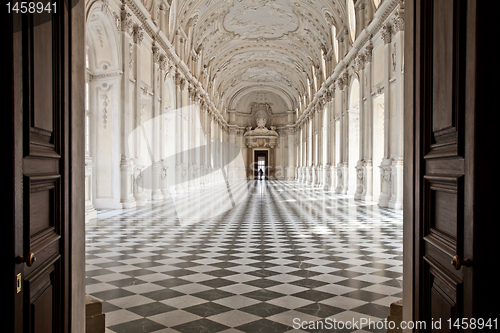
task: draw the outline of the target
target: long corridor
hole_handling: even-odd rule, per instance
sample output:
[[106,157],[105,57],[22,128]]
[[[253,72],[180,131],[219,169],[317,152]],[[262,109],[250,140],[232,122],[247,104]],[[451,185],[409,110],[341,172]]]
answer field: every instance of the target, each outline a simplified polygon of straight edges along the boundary
[[[180,332],[185,333],[208,332],[335,332],[326,325],[334,319],[338,322],[382,321],[388,316],[390,303],[402,299],[402,212],[379,208],[377,204],[358,201],[295,182],[279,181],[241,181],[236,187],[233,183],[231,199],[234,205],[222,210],[224,187],[178,196],[135,209],[98,211],[97,219],[86,224],[86,293],[102,300],[106,319],[107,332]],[[343,332],[367,331],[378,332],[376,328],[366,326],[363,331],[355,328],[336,330]],[[220,209],[215,215],[209,212],[213,208]],[[237,193],[240,199],[236,202],[232,199]]]

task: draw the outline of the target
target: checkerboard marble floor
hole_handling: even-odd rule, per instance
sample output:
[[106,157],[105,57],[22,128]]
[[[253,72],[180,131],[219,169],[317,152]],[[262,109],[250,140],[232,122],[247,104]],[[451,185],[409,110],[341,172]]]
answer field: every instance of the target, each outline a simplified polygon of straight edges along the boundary
[[[199,211],[212,205],[217,194],[206,190],[197,192],[195,204],[192,195],[179,196],[174,206],[172,198],[135,209],[98,211],[98,219],[88,222],[86,232],[86,293],[102,300],[108,333],[143,332],[181,333],[214,332],[234,333],[241,332],[379,332],[373,327],[334,330],[327,326],[310,325],[329,318],[338,322],[359,322],[363,318],[373,322],[384,320],[389,313],[389,305],[402,297],[402,213],[389,209],[381,209],[375,203],[359,202],[347,197],[295,182],[275,181],[242,181],[239,186],[248,190],[248,195],[241,203],[215,217],[179,221],[176,212],[179,202],[193,203],[193,215],[204,216]],[[299,328],[297,323],[308,323]]]

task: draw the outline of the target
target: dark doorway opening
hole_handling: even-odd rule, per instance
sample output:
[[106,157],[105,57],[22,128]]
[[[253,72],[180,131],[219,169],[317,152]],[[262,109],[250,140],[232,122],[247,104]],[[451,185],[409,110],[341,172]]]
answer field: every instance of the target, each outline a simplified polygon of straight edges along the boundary
[[264,151],[255,151],[254,154],[254,179],[259,179],[259,170],[263,169],[263,179],[268,179],[268,151],[266,150]]

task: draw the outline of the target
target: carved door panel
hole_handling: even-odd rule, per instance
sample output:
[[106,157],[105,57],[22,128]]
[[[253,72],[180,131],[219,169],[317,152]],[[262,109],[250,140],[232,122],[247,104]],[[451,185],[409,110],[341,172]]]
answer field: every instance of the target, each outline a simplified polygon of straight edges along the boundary
[[15,173],[14,254],[16,286],[14,293],[14,332],[67,332],[69,313],[68,234],[69,228],[68,221],[69,133],[68,129],[69,107],[69,83],[68,64],[69,36],[68,13],[63,1],[52,1],[57,9],[45,14],[24,14],[16,17],[13,23],[22,25],[22,30],[13,33],[14,54],[13,58],[14,112],[15,124],[14,128],[15,144],[14,149]]
[[[431,322],[440,319],[442,323],[441,331],[447,332],[449,328],[448,320],[453,321],[470,313],[472,289],[465,287],[472,284],[472,267],[463,259],[472,257],[472,230],[468,220],[464,219],[464,203],[467,196],[472,194],[463,186],[470,176],[466,173],[465,124],[466,111],[465,104],[465,56],[466,28],[465,24],[466,12],[465,1],[442,0],[424,1],[416,1],[415,12],[415,152],[415,272],[414,281],[416,290],[415,299],[415,320],[426,320],[428,332],[432,330]],[[454,257],[457,264],[451,264]]]

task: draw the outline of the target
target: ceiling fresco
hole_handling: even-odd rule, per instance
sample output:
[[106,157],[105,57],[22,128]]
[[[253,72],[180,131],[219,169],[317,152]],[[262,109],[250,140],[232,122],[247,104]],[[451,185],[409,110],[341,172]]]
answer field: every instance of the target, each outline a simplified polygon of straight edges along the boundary
[[[250,108],[249,104],[239,105],[243,95],[266,91],[270,94],[276,94],[287,103],[281,103],[291,110],[298,108],[299,104],[322,64],[326,51],[332,49],[331,24],[342,27],[346,18],[345,1],[317,0],[192,0],[178,2],[179,22],[184,31],[193,31],[190,48],[203,53],[204,65],[208,68],[209,81],[213,86],[212,92],[222,97],[223,108],[232,109]],[[277,110],[274,112],[286,112],[287,110]]]

